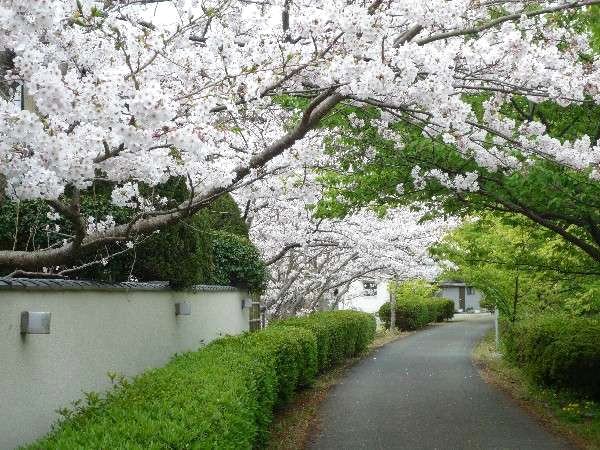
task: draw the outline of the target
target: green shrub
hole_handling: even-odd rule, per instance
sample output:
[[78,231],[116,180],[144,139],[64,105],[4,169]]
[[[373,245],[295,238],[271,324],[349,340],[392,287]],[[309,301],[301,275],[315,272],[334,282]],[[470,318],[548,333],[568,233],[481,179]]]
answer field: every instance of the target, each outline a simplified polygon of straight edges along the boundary
[[246,337],[238,338],[226,338],[199,351],[179,356],[165,367],[147,372],[108,394],[98,405],[83,410],[63,423],[47,437],[28,447],[32,449],[129,448],[200,448],[204,449],[225,448],[251,448],[265,432],[277,395],[276,359],[251,347]]
[[[432,322],[440,322],[452,318],[454,314],[454,302],[443,299],[396,299],[396,328],[402,331],[409,331],[421,328]],[[389,329],[391,317],[389,302],[385,302],[379,309],[379,317]]]
[[[260,292],[265,284],[267,272],[259,253],[248,238],[248,229],[237,205],[231,195],[225,194],[215,199],[206,207],[193,216],[161,229],[159,233],[144,237],[134,250],[119,255],[108,260],[105,265],[92,265],[74,275],[78,278],[109,282],[127,281],[131,276],[141,281],[169,281],[174,288],[181,289],[197,284],[216,284],[229,285]],[[57,224],[63,234],[74,234],[70,222],[62,218],[55,222],[46,217],[52,211],[46,202],[38,200],[16,202],[6,202],[0,205],[0,250],[35,250],[59,243],[65,236],[53,232]],[[117,224],[128,223],[137,211],[130,208],[114,206],[111,202],[112,185],[104,182],[96,182],[93,187],[81,193],[81,211],[84,216],[102,220],[107,216],[112,216]],[[153,193],[171,200],[167,206],[173,207],[187,197],[188,193],[185,182],[182,178],[172,178],[165,183],[156,187],[155,191],[140,184],[141,193]],[[124,250],[125,245],[113,243],[81,256],[72,263],[75,267]],[[0,274],[11,273],[16,267],[0,267]]]
[[430,307],[434,310],[435,316],[434,322],[442,322],[449,319],[453,318],[454,314],[454,310],[455,306],[453,301],[445,299],[433,299],[429,301],[430,303]]
[[[396,327],[403,331],[415,330],[423,327],[432,322],[440,322],[452,318],[454,314],[454,304],[452,301],[435,297],[438,288],[425,280],[417,279],[403,281],[399,283],[395,282],[391,283],[389,287],[390,292],[396,297]],[[388,329],[390,326],[390,307],[389,303],[385,303],[379,310],[379,316]]]
[[524,320],[509,327],[503,342],[506,356],[511,361],[523,367],[533,380],[543,385],[550,385],[569,389],[600,398],[600,318],[586,318],[561,315],[545,315]]
[[286,327],[290,326],[304,328],[312,332],[316,336],[318,356],[318,368],[321,373],[345,358],[358,355],[366,349],[374,337],[376,326],[375,318],[370,314],[354,311],[329,311],[316,313],[303,317],[295,317],[281,320],[273,324],[274,327]]
[[251,291],[260,292],[264,289],[267,279],[267,267],[260,257],[260,253],[248,238],[221,231],[211,232],[212,254],[214,267],[209,279],[210,284],[237,286]]
[[[131,262],[130,267],[133,266],[132,275],[140,281],[167,280],[174,289],[182,289],[196,284],[200,284],[209,279],[214,269],[211,240],[208,233],[197,232],[198,218],[192,217],[150,236],[145,242],[136,249],[135,262]],[[132,259],[131,254],[121,259],[113,262],[110,268],[112,273],[116,267],[120,268],[113,275],[119,274],[119,281],[124,281],[125,273],[119,266]],[[95,274],[91,274],[94,279],[100,278]]]
[[317,347],[315,335],[306,329],[295,327],[270,327],[262,331],[251,334],[249,338],[252,346],[266,353],[267,357],[275,358],[278,386],[278,403],[284,403],[288,401],[298,387],[304,387],[312,384],[317,372]]
[[319,357],[323,352],[321,346],[326,344],[328,365],[364,351],[374,336],[375,325],[373,317],[367,314],[347,311],[334,311],[281,321],[261,331],[236,337],[227,337],[214,342],[200,350],[179,355],[164,367],[148,371],[128,382],[120,383],[102,399],[88,394],[88,404],[71,413],[46,437],[25,448],[70,450],[77,449],[250,449],[259,447],[266,442],[274,408],[288,400],[298,388],[312,384],[319,367]]

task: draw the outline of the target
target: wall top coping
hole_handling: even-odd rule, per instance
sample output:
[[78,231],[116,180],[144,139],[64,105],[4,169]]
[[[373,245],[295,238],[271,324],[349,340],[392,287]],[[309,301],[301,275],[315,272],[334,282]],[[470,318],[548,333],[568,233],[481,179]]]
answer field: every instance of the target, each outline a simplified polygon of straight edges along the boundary
[[470,286],[463,282],[459,282],[445,281],[446,282],[442,282],[438,283],[438,286],[443,287],[470,287]]
[[[51,279],[13,278],[0,277],[0,290],[11,290],[15,289],[32,290],[127,290],[144,291],[169,290],[169,282],[158,281],[152,282],[133,282],[111,283],[95,281],[81,280]],[[211,291],[215,292],[224,291],[237,291],[237,288],[229,286],[205,285],[196,285],[188,289],[194,292],[202,292]]]

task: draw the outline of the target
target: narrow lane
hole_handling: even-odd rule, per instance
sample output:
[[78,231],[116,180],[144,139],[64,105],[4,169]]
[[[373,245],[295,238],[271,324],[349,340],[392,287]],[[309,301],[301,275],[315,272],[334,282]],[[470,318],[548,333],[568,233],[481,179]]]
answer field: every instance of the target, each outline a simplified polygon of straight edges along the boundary
[[341,383],[332,389],[320,412],[320,430],[309,447],[316,450],[349,449],[458,449],[563,450],[572,448],[563,440],[549,433],[536,421],[503,394],[485,383],[472,363],[471,354],[473,347],[492,326],[490,315],[477,315],[440,325],[433,325],[410,336],[387,345],[351,369]]

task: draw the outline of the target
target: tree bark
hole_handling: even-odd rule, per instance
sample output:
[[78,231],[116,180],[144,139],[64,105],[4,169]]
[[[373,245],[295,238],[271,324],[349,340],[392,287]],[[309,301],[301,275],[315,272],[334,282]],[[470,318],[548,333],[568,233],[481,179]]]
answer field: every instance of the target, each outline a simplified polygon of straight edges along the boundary
[[396,299],[395,294],[388,288],[389,292],[390,314],[390,328],[389,326],[390,331],[395,331],[397,330],[396,323]]
[[513,304],[511,322],[514,324],[516,320],[517,311],[517,307],[519,295],[519,274],[518,271],[515,280],[515,289],[514,293]]

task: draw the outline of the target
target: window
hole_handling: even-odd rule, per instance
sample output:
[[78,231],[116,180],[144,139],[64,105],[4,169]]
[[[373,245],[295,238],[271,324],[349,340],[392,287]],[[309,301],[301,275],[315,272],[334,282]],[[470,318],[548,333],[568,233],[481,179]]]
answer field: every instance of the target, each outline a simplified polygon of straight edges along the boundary
[[376,296],[377,294],[377,283],[373,281],[363,281],[363,291],[364,289],[363,295],[366,296]]
[[474,288],[472,287],[467,287],[467,295],[473,295],[474,293]]

